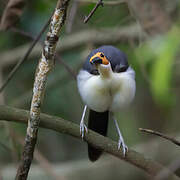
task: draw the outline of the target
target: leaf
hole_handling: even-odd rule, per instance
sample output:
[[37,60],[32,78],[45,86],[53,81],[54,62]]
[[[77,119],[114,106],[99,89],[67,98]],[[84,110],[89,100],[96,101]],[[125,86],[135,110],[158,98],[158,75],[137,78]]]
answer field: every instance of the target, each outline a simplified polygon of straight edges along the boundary
[[3,15],[1,19],[0,28],[2,30],[6,30],[15,25],[18,20],[22,14],[24,6],[25,6],[25,0],[9,0],[9,1],[3,13]]

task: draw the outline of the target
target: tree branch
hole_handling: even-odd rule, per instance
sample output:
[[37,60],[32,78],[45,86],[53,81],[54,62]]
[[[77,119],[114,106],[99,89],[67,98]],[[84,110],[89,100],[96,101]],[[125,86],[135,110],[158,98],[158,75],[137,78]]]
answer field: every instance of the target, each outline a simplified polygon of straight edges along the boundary
[[68,5],[69,0],[58,0],[57,5],[51,20],[49,31],[47,34],[46,39],[44,43],[44,47],[42,53],[42,57],[40,58],[38,66],[36,72],[33,90],[33,95],[31,103],[30,116],[28,121],[28,125],[25,139],[25,143],[23,151],[21,158],[21,160],[16,176],[16,180],[26,180],[28,175],[29,170],[33,159],[33,155],[37,139],[38,131],[40,120],[40,115],[42,100],[44,96],[45,90],[46,81],[48,74],[51,70],[53,66],[54,62],[55,53],[56,47],[60,32],[64,23],[66,17],[66,13]]
[[[143,170],[150,175],[153,176],[157,175],[164,167],[158,163],[148,158],[146,158],[142,155],[141,154],[130,149],[129,150],[126,155],[126,157],[124,157],[122,151],[117,149],[117,143],[113,141],[108,138],[89,130],[89,132],[85,135],[84,140],[92,145],[121,159],[126,161]],[[62,118],[41,113],[40,118],[40,125],[41,127],[57,131],[58,132],[70,135],[77,138],[82,139],[80,135],[79,129],[78,125],[66,120],[62,119]],[[12,121],[14,122],[23,123],[27,123],[27,120],[29,116],[29,111],[24,110],[1,105],[0,108],[1,109],[0,114],[0,120]],[[179,180],[180,178],[178,178],[174,173],[171,177],[171,180]],[[169,171],[168,168],[167,171]]]
[[156,135],[163,138],[168,140],[177,145],[180,146],[180,141],[179,141],[172,137],[170,137],[166,135],[156,131],[148,129],[139,128],[140,131],[150,134]]

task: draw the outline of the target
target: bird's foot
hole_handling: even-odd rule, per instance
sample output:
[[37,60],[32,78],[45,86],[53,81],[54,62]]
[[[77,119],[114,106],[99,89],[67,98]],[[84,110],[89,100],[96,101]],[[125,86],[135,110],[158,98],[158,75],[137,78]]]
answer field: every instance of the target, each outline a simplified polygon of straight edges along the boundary
[[122,146],[123,157],[124,156],[125,158],[126,152],[128,152],[128,148],[126,144],[124,142],[123,138],[120,137],[118,143],[118,149],[119,151]]
[[80,134],[83,140],[85,133],[88,133],[88,129],[86,125],[84,123],[80,123]]

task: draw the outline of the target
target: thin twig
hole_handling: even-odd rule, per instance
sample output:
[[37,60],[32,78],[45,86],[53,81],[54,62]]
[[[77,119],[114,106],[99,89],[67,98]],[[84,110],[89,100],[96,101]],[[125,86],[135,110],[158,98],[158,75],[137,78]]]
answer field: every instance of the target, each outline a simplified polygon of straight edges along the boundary
[[43,33],[44,33],[48,26],[50,22],[51,18],[51,16],[43,27],[39,34],[37,36],[34,40],[29,48],[22,59],[18,61],[18,62],[13,69],[9,74],[6,79],[2,86],[0,88],[0,93],[1,93],[13,77],[15,73],[16,73],[19,68],[23,63],[29,56],[34,47],[41,37]]
[[76,79],[76,77],[77,75],[73,69],[68,65],[67,64],[61,57],[57,52],[56,57],[58,61],[59,62],[63,65],[68,73],[72,76],[75,81]]
[[[108,5],[118,5],[123,3],[127,1],[125,0],[119,0],[115,1],[104,1],[103,4]],[[99,1],[95,0],[76,0],[80,3],[96,3]]]
[[[3,82],[3,68],[4,67],[0,66],[0,87]],[[0,93],[0,104],[5,104],[5,102],[4,93]]]
[[56,48],[58,39],[64,23],[66,16],[67,7],[70,0],[58,0],[53,16],[52,15],[50,26],[46,36],[46,40],[45,40],[41,58],[40,57],[39,63],[37,67],[33,89],[33,95],[31,103],[30,115],[28,121],[28,125],[25,140],[25,144],[24,146],[20,164],[16,175],[16,180],[26,180],[28,175],[28,174],[33,158],[34,151],[37,139],[38,132],[40,120],[40,116],[42,101],[43,98],[45,93],[45,89],[47,77],[49,73],[52,69],[53,67]]
[[103,1],[101,0],[99,0],[96,4],[95,6],[89,14],[89,15],[85,17],[84,22],[85,23],[87,23],[92,16],[95,12],[99,6],[103,6]]
[[180,141],[179,141],[172,137],[170,137],[159,132],[153,130],[147,129],[139,128],[140,131],[155,135],[156,135],[163,138],[168,140],[177,145],[180,146]]
[[[144,170],[147,173],[152,176],[156,176],[161,170],[165,168],[167,172],[168,171],[170,171],[157,162],[145,157],[142,154],[135,151],[131,149],[128,149],[128,151],[125,157],[124,156],[121,149],[119,151],[117,147],[118,144],[110,139],[92,131],[93,130],[89,130],[89,132],[85,134],[84,140],[89,143],[93,145],[93,146],[106,152],[118,158],[126,161],[140,169]],[[40,127],[57,131],[58,132],[63,133],[67,135],[70,135],[76,138],[81,139],[81,137],[79,131],[79,125],[75,124],[70,121],[62,119],[62,118],[41,113],[40,118]],[[12,122],[25,123],[27,123],[27,120],[29,116],[29,111],[24,110],[7,106],[0,105],[0,120],[4,120]],[[171,179],[172,180],[179,180],[180,178],[178,177],[174,174],[172,174]]]

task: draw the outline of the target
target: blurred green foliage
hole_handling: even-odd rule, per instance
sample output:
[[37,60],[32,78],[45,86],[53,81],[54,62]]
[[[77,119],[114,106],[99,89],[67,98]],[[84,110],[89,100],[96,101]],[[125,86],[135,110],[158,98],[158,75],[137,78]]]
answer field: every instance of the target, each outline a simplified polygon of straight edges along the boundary
[[[152,69],[152,90],[153,94],[157,100],[158,101],[162,104],[164,105],[168,105],[168,104],[173,102],[171,101],[175,98],[171,88],[173,86],[172,85],[173,65],[175,60],[175,58],[179,49],[180,42],[178,38],[176,38],[180,35],[179,33],[179,29],[175,27],[174,29],[167,34],[159,45],[159,46],[154,45],[152,46],[157,47],[157,50],[155,49],[156,54],[158,52],[156,55],[156,62],[154,62]],[[171,98],[168,97],[171,96]]]
[[157,37],[153,40],[149,41],[142,46],[136,50],[137,56],[140,57],[140,63],[142,63],[146,66],[150,66],[148,65],[151,64],[149,76],[152,95],[155,101],[158,105],[167,107],[173,104],[175,96],[172,91],[172,82],[173,70],[176,56],[178,52],[180,43],[178,38],[179,34],[179,28],[175,26],[176,27],[173,27],[171,31],[164,35]]

